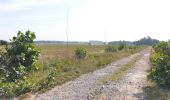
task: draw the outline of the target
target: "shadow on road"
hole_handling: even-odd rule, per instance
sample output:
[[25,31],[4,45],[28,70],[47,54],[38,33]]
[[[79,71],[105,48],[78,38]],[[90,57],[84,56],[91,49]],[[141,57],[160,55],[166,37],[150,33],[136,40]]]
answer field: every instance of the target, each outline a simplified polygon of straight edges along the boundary
[[143,89],[143,93],[134,94],[135,97],[139,98],[139,100],[170,100],[170,89],[166,89],[162,87],[160,87],[154,84],[152,84],[148,86],[141,88]]

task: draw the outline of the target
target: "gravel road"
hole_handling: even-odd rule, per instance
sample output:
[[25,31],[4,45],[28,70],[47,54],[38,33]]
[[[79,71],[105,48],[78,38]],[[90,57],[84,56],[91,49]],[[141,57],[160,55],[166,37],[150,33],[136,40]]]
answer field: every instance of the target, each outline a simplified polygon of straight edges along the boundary
[[105,84],[103,88],[100,88],[100,92],[99,94],[95,96],[95,100],[146,100],[145,93],[143,92],[143,88],[147,86],[147,77],[148,71],[150,68],[149,61],[150,49],[146,49],[145,51],[141,52],[142,55],[140,59],[135,63],[133,68],[128,71],[122,79],[116,82],[111,82],[107,84]]
[[[142,92],[142,89],[141,89],[144,85],[146,78],[146,69],[149,68],[148,61],[150,50],[149,48],[140,52],[125,58],[121,59],[106,66],[105,68],[97,70],[91,73],[85,74],[74,80],[66,83],[60,86],[57,86],[51,90],[45,93],[36,95],[33,95],[31,99],[38,100],[93,100],[120,100],[128,100],[126,99],[133,100],[143,98],[143,96],[137,94]],[[105,79],[108,76],[113,74],[117,70],[121,67],[137,57],[138,56],[142,57],[136,62],[135,67],[132,68],[134,69],[129,70],[127,74],[122,79],[117,82],[110,82],[106,84],[101,84],[101,80]]]

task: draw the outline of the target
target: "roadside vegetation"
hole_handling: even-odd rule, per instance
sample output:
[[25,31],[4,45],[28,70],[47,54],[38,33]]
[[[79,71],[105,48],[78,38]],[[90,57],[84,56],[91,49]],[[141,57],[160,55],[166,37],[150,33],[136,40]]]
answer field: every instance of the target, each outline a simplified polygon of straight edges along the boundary
[[170,85],[170,46],[168,42],[160,42],[160,43],[156,45],[152,48],[154,48],[154,50],[150,58],[151,63],[153,66],[151,71],[148,76],[148,78],[155,82],[160,86],[162,86],[169,87]]
[[[137,52],[144,48],[140,46],[129,46],[124,44],[107,46],[101,45],[97,46],[81,45],[68,45],[70,46],[62,45],[34,45],[35,33],[28,31],[24,34],[19,31],[17,37],[13,37],[11,40],[10,45],[7,46],[7,48],[1,47],[2,50],[0,54],[0,60],[1,58],[0,67],[1,72],[0,77],[0,97],[1,99],[5,98],[9,98],[25,94],[25,93],[29,93],[42,92],[47,90],[53,87],[74,79],[78,77],[82,74],[92,72],[97,69],[103,68],[106,65],[121,58],[128,56]],[[111,47],[116,50],[106,50]]]
[[6,46],[4,50],[0,52],[0,97],[9,97],[15,95],[13,94],[18,95],[31,91],[32,85],[27,81],[27,77],[26,76],[33,70],[37,70],[38,68],[37,64],[36,66],[36,62],[38,59],[39,53],[40,53],[35,47],[33,40],[36,38],[34,33],[30,31],[27,31],[24,35],[23,33],[19,31],[17,35],[17,36],[12,38],[11,41],[10,45],[5,44],[7,45]]
[[169,91],[170,87],[170,44],[167,42],[161,42],[153,46],[153,50],[151,56],[150,55],[150,60],[152,67],[150,72],[148,76],[148,79],[151,80],[150,85],[143,90],[146,91],[147,94],[146,94],[149,100],[170,100],[167,98],[170,98],[170,89]]

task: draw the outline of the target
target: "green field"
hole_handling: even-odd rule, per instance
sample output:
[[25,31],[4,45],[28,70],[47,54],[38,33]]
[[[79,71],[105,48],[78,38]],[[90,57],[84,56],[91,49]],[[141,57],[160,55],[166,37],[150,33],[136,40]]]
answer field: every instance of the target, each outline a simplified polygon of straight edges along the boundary
[[[76,78],[83,74],[91,72],[97,69],[103,68],[106,65],[119,59],[130,55],[134,53],[138,52],[144,48],[142,47],[138,47],[128,46],[122,50],[121,50],[114,52],[105,52],[105,47],[104,45],[100,46],[78,45],[68,45],[70,46],[62,45],[37,45],[37,48],[39,48],[41,52],[40,55],[38,62],[38,66],[39,66],[38,70],[34,70],[29,73],[25,78],[25,82],[28,83],[25,87],[22,87],[26,90],[17,93],[15,92],[17,88],[15,86],[15,82],[2,83],[4,87],[8,88],[6,89],[7,93],[2,96],[7,97],[16,96],[29,92],[35,93],[36,92],[42,92],[47,90],[57,85],[59,85]],[[79,47],[83,48],[87,51],[87,55],[85,59],[81,60],[75,59],[75,54],[74,50]],[[10,88],[13,87],[15,88]]]

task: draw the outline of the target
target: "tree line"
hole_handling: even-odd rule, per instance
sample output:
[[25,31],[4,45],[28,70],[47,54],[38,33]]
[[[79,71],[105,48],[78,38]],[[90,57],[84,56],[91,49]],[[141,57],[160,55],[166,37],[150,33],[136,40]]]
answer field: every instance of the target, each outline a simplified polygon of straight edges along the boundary
[[8,43],[8,42],[4,40],[0,40],[0,45],[7,45]]
[[107,43],[110,44],[117,44],[115,45],[120,44],[134,45],[154,45],[160,42],[158,41],[160,40],[154,39],[150,38],[152,37],[147,36],[147,37],[142,38],[139,40],[133,42],[131,41],[123,41],[125,40],[121,41],[122,40],[118,41],[114,41]]
[[158,41],[160,40],[154,39],[150,38],[152,37],[146,36],[148,37],[145,37],[139,40],[134,42],[135,45],[154,45],[160,42]]
[[[160,42],[158,41],[160,40],[154,39],[150,38],[152,37],[147,36],[147,37],[142,38],[139,40],[133,42],[129,41],[116,41],[108,42],[108,44],[121,44],[124,43],[122,44],[135,45],[154,45]],[[58,42],[54,41],[35,41],[35,43],[64,43],[64,41],[56,41]],[[8,43],[8,42],[4,40],[0,40],[0,45],[7,45]],[[170,43],[170,40],[169,41]]]

